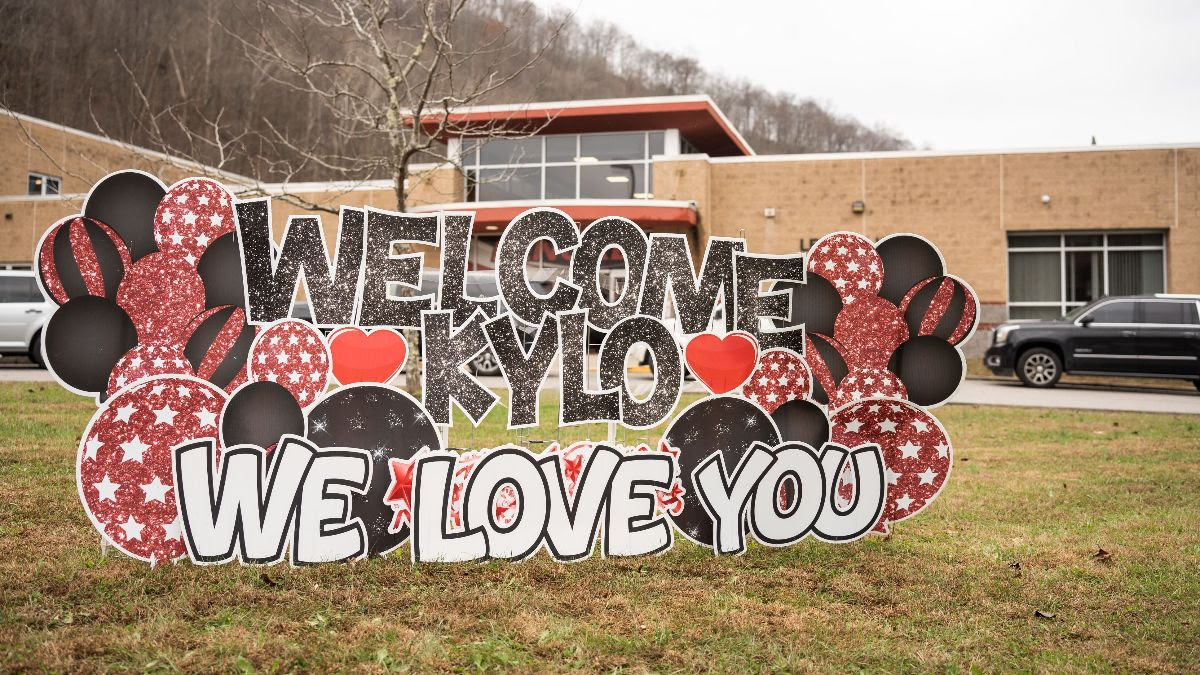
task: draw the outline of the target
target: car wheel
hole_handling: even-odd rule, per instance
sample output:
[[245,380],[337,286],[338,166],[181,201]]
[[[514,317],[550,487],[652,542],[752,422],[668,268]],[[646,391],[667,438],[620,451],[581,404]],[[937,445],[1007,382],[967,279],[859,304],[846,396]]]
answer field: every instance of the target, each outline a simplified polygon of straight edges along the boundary
[[498,359],[490,349],[483,352],[470,363],[474,374],[488,376],[500,374],[500,369]]
[[42,350],[42,335],[40,329],[34,336],[31,341],[29,353],[29,358],[38,368],[45,369],[46,367],[43,357]]
[[1018,359],[1016,371],[1017,376],[1025,385],[1035,387],[1053,387],[1061,377],[1063,368],[1061,359],[1056,353],[1047,348],[1037,347],[1024,352]]

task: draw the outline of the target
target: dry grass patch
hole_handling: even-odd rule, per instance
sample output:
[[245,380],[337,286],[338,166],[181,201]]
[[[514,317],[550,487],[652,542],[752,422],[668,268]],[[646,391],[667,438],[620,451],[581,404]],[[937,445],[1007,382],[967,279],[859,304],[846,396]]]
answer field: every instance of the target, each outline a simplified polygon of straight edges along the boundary
[[[114,553],[101,557],[97,538],[76,498],[73,473],[76,439],[93,411],[92,404],[49,385],[3,384],[0,389],[0,659],[6,669],[270,670],[517,669],[751,670],[850,669],[1196,670],[1200,665],[1200,536],[1200,420],[1194,417],[950,406],[936,412],[953,435],[958,460],[946,491],[924,514],[897,527],[895,536],[840,546],[811,543],[781,550],[755,546],[743,557],[715,559],[708,551],[681,542],[666,556],[557,565],[541,555],[523,564],[409,565],[406,547],[392,558],[310,568],[197,567],[185,563],[153,569]],[[513,439],[496,421],[474,432],[456,430],[452,443],[479,445]],[[552,438],[557,429],[548,422],[525,438]],[[603,428],[567,432],[603,438]],[[556,419],[551,401],[541,419]],[[658,431],[636,433],[654,442]]]

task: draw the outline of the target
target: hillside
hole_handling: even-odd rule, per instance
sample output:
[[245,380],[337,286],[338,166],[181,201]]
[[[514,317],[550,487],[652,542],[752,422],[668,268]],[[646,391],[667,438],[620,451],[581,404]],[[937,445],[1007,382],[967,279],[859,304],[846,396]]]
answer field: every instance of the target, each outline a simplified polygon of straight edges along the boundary
[[[321,156],[352,156],[363,139],[339,138],[328,130],[335,122],[313,97],[285,84],[247,55],[247,46],[269,22],[261,8],[228,0],[183,0],[169,3],[105,0],[83,3],[47,3],[30,0],[0,0],[0,15],[6,17],[10,33],[0,44],[0,103],[14,110],[154,148],[170,148],[215,165],[268,179],[281,173],[278,160],[290,161],[292,178],[327,178],[328,169],[283,155],[298,152],[265,141],[276,130],[298,140],[301,147]],[[708,72],[693,59],[640,47],[628,34],[611,24],[578,24],[566,16],[551,16],[520,0],[498,0],[473,4],[457,42],[487,44],[498,32],[504,34],[505,58],[523,58],[544,49],[532,67],[483,100],[494,103],[704,93],[713,97],[758,153],[823,152],[899,149],[910,143],[887,129],[871,128],[793,93],[771,91],[745,80],[733,80]],[[232,138],[236,153],[216,148],[214,120],[219,120],[222,143]],[[334,40],[318,26],[304,28],[303,39]],[[465,62],[464,71],[486,64]]]

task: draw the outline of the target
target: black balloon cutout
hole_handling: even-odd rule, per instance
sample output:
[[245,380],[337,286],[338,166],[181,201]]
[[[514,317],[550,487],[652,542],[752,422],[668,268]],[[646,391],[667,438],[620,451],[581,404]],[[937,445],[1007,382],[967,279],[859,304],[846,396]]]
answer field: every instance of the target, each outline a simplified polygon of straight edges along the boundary
[[236,232],[229,232],[215,239],[200,257],[197,270],[203,282],[205,291],[205,308],[209,309],[224,305],[232,305],[245,308],[246,304],[239,246],[237,241]]
[[951,396],[962,380],[965,368],[962,354],[945,340],[932,336],[917,336],[900,345],[889,362],[888,369],[897,375],[906,388],[908,400],[922,406],[931,406],[943,402]]
[[103,297],[86,295],[72,299],[58,308],[45,327],[43,338],[46,362],[60,380],[76,390],[86,393],[98,393],[106,390],[111,370],[121,356],[138,344],[137,333],[131,318],[114,301]]
[[692,471],[714,452],[721,452],[727,472],[732,474],[743,456],[756,441],[773,448],[780,443],[780,435],[771,418],[761,408],[747,400],[731,396],[718,396],[701,400],[689,407],[672,422],[663,439],[669,447],[678,449],[679,478],[684,491],[682,512],[678,515],[668,514],[679,530],[689,539],[703,545],[711,545],[713,538],[713,521],[700,502],[692,481]]
[[775,281],[771,291],[780,291],[791,290],[791,315],[789,320],[773,319],[776,327],[790,327],[804,324],[806,333],[833,334],[836,319],[843,306],[842,299],[832,284],[827,280],[815,274],[808,274],[804,284],[788,281]]
[[226,404],[221,416],[220,431],[222,444],[226,447],[246,444],[272,450],[283,434],[303,436],[305,432],[305,420],[303,412],[291,392],[281,385],[270,381],[249,383],[237,389]]
[[147,254],[157,250],[153,225],[158,204],[167,191],[161,182],[149,175],[138,171],[121,171],[108,176],[93,186],[85,202],[84,215],[101,221],[116,231],[125,243],[134,262]]
[[335,390],[314,406],[308,415],[308,438],[320,448],[344,447],[364,449],[371,453],[373,466],[370,485],[366,493],[352,498],[351,517],[361,518],[366,528],[369,555],[382,555],[394,549],[409,537],[409,527],[405,525],[395,532],[388,532],[396,514],[394,509],[384,501],[392,481],[389,459],[409,459],[423,448],[440,449],[440,440],[433,422],[418,402],[403,392],[384,385],[352,385]]
[[797,399],[786,402],[774,411],[771,416],[779,430],[782,440],[786,442],[802,442],[819,451],[822,446],[830,440],[830,429],[825,410],[811,401]]
[[884,273],[880,296],[898,305],[911,288],[922,280],[945,274],[943,261],[940,254],[928,241],[914,235],[900,234],[886,237],[876,244],[876,250],[883,263]]

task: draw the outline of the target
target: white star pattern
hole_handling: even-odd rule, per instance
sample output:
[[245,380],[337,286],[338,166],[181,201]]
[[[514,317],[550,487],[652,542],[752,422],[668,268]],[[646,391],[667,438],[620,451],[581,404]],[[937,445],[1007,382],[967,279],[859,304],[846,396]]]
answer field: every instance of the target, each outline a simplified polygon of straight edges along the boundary
[[84,457],[87,459],[96,460],[98,451],[104,444],[98,435],[85,441],[85,450]]
[[107,472],[102,481],[93,485],[99,494],[98,500],[105,500],[116,501],[116,491],[120,488],[120,484],[112,482]]
[[[917,514],[940,493],[950,468],[950,447],[944,431],[929,412],[907,401],[892,399],[884,399],[851,404],[838,410],[830,419],[832,441],[850,448],[872,443],[879,445],[884,458],[884,475],[888,487],[883,512],[872,531],[879,533],[888,533],[891,523]],[[840,504],[848,504],[854,493],[853,474],[846,469],[840,477],[836,494]],[[926,448],[939,448],[938,452],[920,452]]]
[[162,251],[180,254],[185,259],[190,259],[194,264],[213,240],[232,231],[233,213],[228,194],[220,184],[208,179],[198,179],[178,183],[172,186],[160,204],[156,213],[154,225],[155,239]]
[[176,516],[175,520],[161,526],[164,532],[164,540],[168,540],[181,541],[182,533],[182,519],[178,516]]
[[842,297],[844,307],[852,304],[856,298],[848,292],[852,289],[874,295],[880,289],[882,282],[880,259],[871,242],[860,234],[841,232],[823,238],[809,251],[808,270],[834,284],[835,289]]
[[159,477],[156,475],[151,483],[139,485],[144,493],[145,497],[144,501],[147,503],[153,501],[165,503],[166,499],[166,493],[172,489],[172,486],[162,483]]
[[124,532],[126,540],[140,540],[142,531],[144,529],[144,525],[136,521],[131,514],[128,518],[127,521],[119,526]]
[[119,445],[123,453],[122,462],[131,461],[142,462],[144,454],[151,446],[141,441],[140,437],[136,436],[129,441]]
[[765,351],[760,355],[754,371],[742,390],[743,395],[756,402],[769,414],[788,401],[809,399],[812,392],[812,379],[808,366],[801,356],[790,350],[782,348],[773,348]]
[[[173,493],[172,449],[185,441],[213,436],[226,395],[210,383],[197,381],[189,376],[160,375],[124,387],[101,405],[80,443],[80,461],[76,468],[79,484],[84,487],[81,496],[92,521],[118,549],[140,559],[161,562],[175,560],[186,554]],[[143,364],[151,363],[143,349]],[[95,458],[88,458],[89,447],[94,450]],[[212,425],[204,427],[201,421],[209,421]]]
[[306,405],[315,400],[324,390],[329,377],[331,361],[328,348],[321,334],[310,324],[298,320],[290,319],[276,323],[262,331],[251,346],[248,377],[252,381],[269,381],[279,383],[290,391],[299,403]]
[[155,424],[173,424],[177,413],[165,404],[162,408],[153,411],[156,417]]

